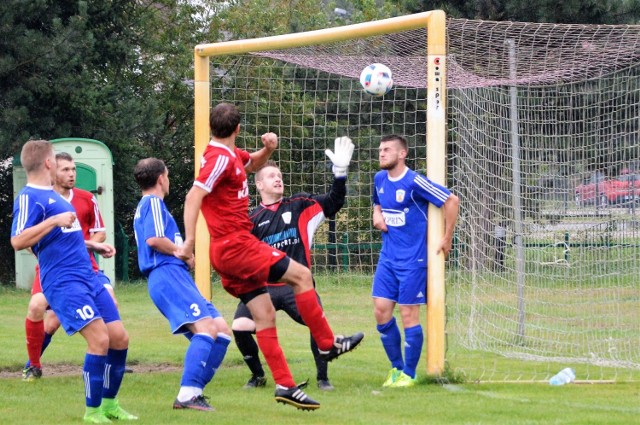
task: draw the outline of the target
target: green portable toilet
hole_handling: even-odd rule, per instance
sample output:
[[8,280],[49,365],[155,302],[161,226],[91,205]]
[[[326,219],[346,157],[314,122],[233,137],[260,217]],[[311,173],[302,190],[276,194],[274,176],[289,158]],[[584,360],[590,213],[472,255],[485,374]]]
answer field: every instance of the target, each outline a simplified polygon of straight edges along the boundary
[[[111,153],[107,146],[101,142],[93,139],[73,138],[51,139],[56,152],[66,152],[73,156],[77,171],[76,187],[92,192],[96,196],[106,230],[106,242],[115,246],[115,242],[113,170],[113,161]],[[16,251],[15,257],[16,271],[16,286],[20,288],[29,289],[34,279],[36,259],[31,253],[26,250]],[[15,197],[26,183],[26,174],[20,162],[19,154],[14,156],[13,188]],[[115,256],[108,260],[98,255],[97,260],[100,267],[115,286]]]

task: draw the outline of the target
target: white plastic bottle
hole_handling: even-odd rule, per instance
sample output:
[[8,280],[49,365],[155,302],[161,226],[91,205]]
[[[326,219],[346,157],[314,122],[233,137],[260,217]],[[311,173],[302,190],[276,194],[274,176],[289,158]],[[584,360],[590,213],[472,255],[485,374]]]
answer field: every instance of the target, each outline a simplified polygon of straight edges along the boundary
[[571,368],[565,368],[552,377],[549,381],[550,385],[558,386],[573,382],[575,379],[575,371]]

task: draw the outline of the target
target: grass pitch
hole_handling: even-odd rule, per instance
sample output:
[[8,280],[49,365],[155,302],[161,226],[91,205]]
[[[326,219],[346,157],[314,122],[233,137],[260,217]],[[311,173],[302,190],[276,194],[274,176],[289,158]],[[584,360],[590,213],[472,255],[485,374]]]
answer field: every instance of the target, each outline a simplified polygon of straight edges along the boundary
[[[187,346],[186,338],[170,335],[167,322],[152,305],[143,282],[118,285],[116,289],[125,326],[130,334],[129,362],[136,372],[126,375],[119,397],[123,407],[140,417],[139,424],[330,424],[509,424],[635,424],[640,413],[640,384],[637,380],[604,385],[571,385],[552,387],[545,383],[478,383],[436,384],[425,376],[425,359],[421,360],[418,374],[420,385],[402,390],[380,388],[389,367],[375,329],[368,279],[341,279],[319,276],[317,281],[328,318],[337,333],[366,332],[365,340],[356,350],[329,364],[329,376],[337,390],[324,393],[316,388],[314,363],[309,348],[308,331],[279,312],[278,321],[280,339],[294,376],[298,382],[310,378],[308,394],[323,405],[316,412],[303,412],[273,401],[274,384],[270,377],[266,388],[251,390],[241,389],[250,374],[233,343],[215,379],[205,389],[216,412],[174,411],[171,406],[179,388],[181,363]],[[32,383],[21,382],[20,371],[26,357],[24,342],[24,319],[29,297],[29,292],[2,287],[0,293],[0,422],[6,424],[82,424],[84,396],[80,372],[85,350],[84,340],[80,336],[68,337],[59,331],[43,358],[44,378]],[[237,302],[217,286],[213,290],[214,303],[230,323]],[[481,364],[499,361],[489,354],[473,353],[466,357],[456,354],[455,359]],[[46,369],[65,371],[53,376]]]

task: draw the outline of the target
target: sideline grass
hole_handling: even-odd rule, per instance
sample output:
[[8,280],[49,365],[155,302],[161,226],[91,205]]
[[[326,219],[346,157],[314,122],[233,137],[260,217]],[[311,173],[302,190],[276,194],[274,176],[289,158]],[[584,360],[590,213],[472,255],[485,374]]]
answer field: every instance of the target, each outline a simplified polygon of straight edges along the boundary
[[[347,424],[551,424],[634,424],[640,413],[640,383],[631,382],[608,385],[570,385],[554,388],[546,384],[477,384],[439,385],[426,383],[423,358],[419,371],[421,385],[405,390],[381,389],[388,368],[382,347],[375,331],[368,283],[363,281],[341,282],[334,278],[320,277],[318,284],[329,319],[337,332],[365,331],[366,338],[357,350],[330,364],[329,375],[337,390],[330,393],[320,392],[315,385],[315,368],[308,347],[308,331],[283,316],[279,316],[280,338],[295,378],[299,381],[310,378],[309,395],[323,404],[316,412],[304,412],[273,402],[273,381],[269,378],[268,388],[248,391],[241,388],[250,375],[233,343],[214,381],[204,390],[217,410],[212,413],[171,410],[171,404],[179,387],[180,373],[136,373],[126,376],[119,398],[125,408],[140,416],[139,424],[316,424],[340,423]],[[24,317],[29,296],[27,292],[0,287],[0,372],[15,371],[15,377],[0,379],[0,422],[8,424],[66,424],[81,423],[84,406],[81,376],[46,377],[46,364],[65,363],[80,365],[83,359],[85,347],[81,336],[68,337],[59,332],[44,358],[45,378],[32,384],[19,380],[19,370],[25,357],[24,338]],[[129,361],[134,364],[165,363],[180,365],[187,345],[185,338],[170,336],[166,322],[149,300],[144,283],[118,285],[117,290],[124,322],[131,339]],[[217,286],[214,290],[214,302],[229,322],[237,303]]]

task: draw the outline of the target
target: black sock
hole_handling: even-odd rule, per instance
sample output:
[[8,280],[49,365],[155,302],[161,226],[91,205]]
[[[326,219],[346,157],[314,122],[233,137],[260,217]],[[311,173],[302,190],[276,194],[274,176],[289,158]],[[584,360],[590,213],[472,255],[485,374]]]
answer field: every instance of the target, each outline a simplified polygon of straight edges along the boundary
[[319,354],[318,347],[312,336],[310,339],[311,352],[312,351],[316,365],[317,373],[317,380],[319,381],[324,380],[328,381],[328,363],[320,358]]
[[233,331],[235,343],[243,357],[243,359],[251,371],[254,376],[264,376],[265,374],[259,356],[259,349],[257,344],[253,337],[253,332],[249,331],[234,331]]

